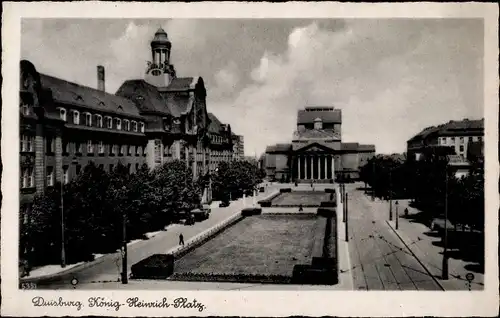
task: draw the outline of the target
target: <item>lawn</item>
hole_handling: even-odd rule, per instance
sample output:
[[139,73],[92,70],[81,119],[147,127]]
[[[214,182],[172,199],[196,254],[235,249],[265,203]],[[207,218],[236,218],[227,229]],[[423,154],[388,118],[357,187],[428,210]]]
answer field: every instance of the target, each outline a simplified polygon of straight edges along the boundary
[[284,216],[276,215],[259,215],[245,218],[215,237],[178,260],[175,264],[173,279],[180,278],[186,273],[199,274],[242,275],[275,275],[291,277],[294,265],[310,263],[315,242],[321,242],[325,232],[325,219],[314,215],[288,215]]
[[297,207],[301,204],[303,207],[310,206],[320,206],[320,202],[329,200],[329,193],[322,192],[318,191],[294,191],[286,193],[281,193],[276,197],[272,201],[272,206],[277,207]]

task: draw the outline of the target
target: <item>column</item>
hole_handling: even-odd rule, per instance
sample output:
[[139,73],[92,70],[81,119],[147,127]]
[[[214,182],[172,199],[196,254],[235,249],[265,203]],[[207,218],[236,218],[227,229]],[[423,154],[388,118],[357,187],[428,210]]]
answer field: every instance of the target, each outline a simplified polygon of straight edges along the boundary
[[318,179],[322,179],[321,176],[321,162],[322,156],[320,155],[318,155]]
[[328,156],[324,156],[324,164],[323,162],[324,168],[324,179],[329,179],[327,166]]
[[300,158],[301,160],[301,156],[297,156],[297,179],[301,179],[301,171],[300,166],[301,162]]
[[197,149],[199,149],[195,146],[194,148],[193,146],[193,158],[194,156],[193,165],[193,170],[192,172],[193,176],[193,180],[196,180],[198,176],[197,163],[198,158]]
[[307,165],[308,157],[306,156],[304,156],[304,161],[305,165],[304,172],[304,179],[308,179],[307,173],[308,169],[308,163]]
[[332,178],[335,182],[335,173],[334,164],[335,158],[332,154],[331,159],[332,159],[331,162],[331,170]]

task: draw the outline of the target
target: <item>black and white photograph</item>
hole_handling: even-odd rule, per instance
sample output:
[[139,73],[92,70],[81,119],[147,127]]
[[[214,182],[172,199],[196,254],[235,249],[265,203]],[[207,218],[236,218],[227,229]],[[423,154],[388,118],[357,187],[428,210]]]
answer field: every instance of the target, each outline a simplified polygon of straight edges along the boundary
[[[2,98],[10,93],[9,103],[4,103],[2,119],[2,294],[8,283],[23,300],[23,309],[13,297],[4,299],[11,313],[66,315],[191,315],[221,314],[226,295],[235,300],[242,291],[262,298],[266,306],[285,306],[313,301],[310,293],[321,292],[321,303],[339,294],[352,304],[318,311],[283,311],[292,314],[362,315],[355,299],[370,298],[366,305],[382,307],[366,315],[404,315],[416,308],[428,315],[483,312],[498,308],[498,74],[498,49],[486,40],[499,29],[489,30],[484,15],[498,19],[498,8],[479,4],[469,9],[450,5],[450,17],[444,4],[439,12],[414,17],[410,7],[401,16],[353,14],[342,16],[298,12],[293,16],[278,13],[286,4],[272,7],[279,15],[257,16],[266,12],[240,3],[241,18],[236,12],[203,16],[186,13],[196,4],[180,4],[162,17],[150,4],[142,3],[154,13],[120,15],[117,8],[105,5],[110,15],[92,13],[91,4],[73,4],[53,16],[38,16],[34,12],[14,18],[19,37],[2,54],[9,57],[8,77],[3,66]],[[446,298],[445,306],[462,305],[472,308],[441,308],[442,312],[423,310],[439,297]],[[259,299],[240,304],[239,310],[251,305],[256,315],[277,315],[279,311],[257,311]],[[413,306],[406,312],[399,297]],[[285,296],[301,294],[302,300]],[[335,307],[343,305],[338,297]]]

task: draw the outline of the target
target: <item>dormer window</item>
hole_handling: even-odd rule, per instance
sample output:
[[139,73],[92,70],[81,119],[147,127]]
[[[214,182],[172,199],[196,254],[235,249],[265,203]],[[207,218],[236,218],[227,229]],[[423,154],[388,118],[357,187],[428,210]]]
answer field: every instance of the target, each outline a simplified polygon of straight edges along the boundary
[[92,116],[91,114],[87,112],[86,114],[85,112],[85,125],[89,127],[93,126],[92,125]]
[[314,129],[319,130],[323,129],[322,120],[320,118],[316,118],[314,121]]
[[163,124],[164,130],[169,131],[170,129],[170,125],[169,121],[167,117],[163,117]]
[[121,130],[121,119],[117,118],[115,118],[115,123],[116,129]]
[[77,126],[80,122],[79,112],[75,110],[73,110],[72,114],[73,116],[72,120],[74,125],[75,123]]
[[140,124],[140,132],[143,133],[144,133],[145,129],[145,124],[142,122],[140,122],[139,126]]
[[132,130],[135,132],[137,132],[138,128],[137,123],[136,121],[132,121]]
[[108,116],[105,117],[106,128],[111,129],[112,129],[112,118]]
[[103,126],[103,119],[101,115],[96,115],[96,124],[98,128],[102,128]]
[[62,121],[67,121],[67,114],[66,109],[62,108],[59,108],[59,113],[60,119],[64,120]]
[[130,131],[130,121],[126,119],[124,121],[124,128],[126,131]]

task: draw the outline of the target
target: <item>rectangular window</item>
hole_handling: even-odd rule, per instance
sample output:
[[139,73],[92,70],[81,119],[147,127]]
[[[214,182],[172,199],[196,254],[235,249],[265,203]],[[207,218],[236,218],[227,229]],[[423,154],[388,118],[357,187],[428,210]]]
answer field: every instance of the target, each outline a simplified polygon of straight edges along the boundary
[[121,119],[115,118],[115,121],[116,129],[121,130]]
[[51,137],[46,137],[46,152],[52,154],[55,152],[55,143],[53,138]]
[[89,154],[93,154],[94,152],[94,146],[92,140],[88,140],[87,143],[87,153]]
[[128,148],[128,154],[130,157],[133,153],[134,148],[133,150],[134,145],[133,147],[133,145],[129,145]]
[[69,170],[68,166],[63,166],[63,174],[64,184],[70,183],[69,182]]
[[461,144],[465,143],[464,142],[464,137],[460,137],[460,139],[459,139]]
[[21,145],[20,143],[21,151],[24,152],[33,152],[34,150],[34,137],[32,136],[22,135],[21,138]]
[[87,126],[91,127],[92,125],[92,115],[90,113],[86,113],[85,116],[85,122],[86,126]]
[[77,111],[73,111],[73,124],[79,125],[78,124],[80,123],[79,112]]
[[81,171],[81,165],[76,165],[76,175],[79,175]]
[[126,145],[121,145],[120,150],[120,155],[124,155],[126,151],[125,149]]
[[82,147],[83,149],[82,143],[78,142],[75,142],[75,152],[78,154],[82,154]]
[[102,141],[99,141],[98,148],[99,155],[100,154],[104,154],[104,145]]
[[459,150],[460,153],[463,153],[464,151],[464,145],[460,145]]
[[35,186],[34,179],[34,170],[32,167],[22,168],[22,176],[21,187],[24,188],[30,188]]
[[451,142],[454,143],[455,143],[455,137],[451,137]]
[[130,131],[130,121],[128,120],[124,120],[124,130],[129,131]]
[[53,167],[47,167],[47,186],[53,186],[54,184],[54,171]]
[[103,119],[101,115],[97,115],[96,118],[97,126],[98,128],[102,128],[103,126]]
[[114,155],[118,153],[118,145],[113,145],[112,148],[113,148],[112,153]]
[[22,114],[27,116],[30,115],[30,108],[28,104],[22,104],[21,106],[21,110]]
[[136,153],[136,155],[141,155],[142,153],[142,146],[137,146]]
[[106,126],[108,129],[112,129],[112,118],[110,117],[105,117],[106,125]]
[[63,141],[62,144],[62,148],[63,154],[69,154],[69,143],[67,141]]

